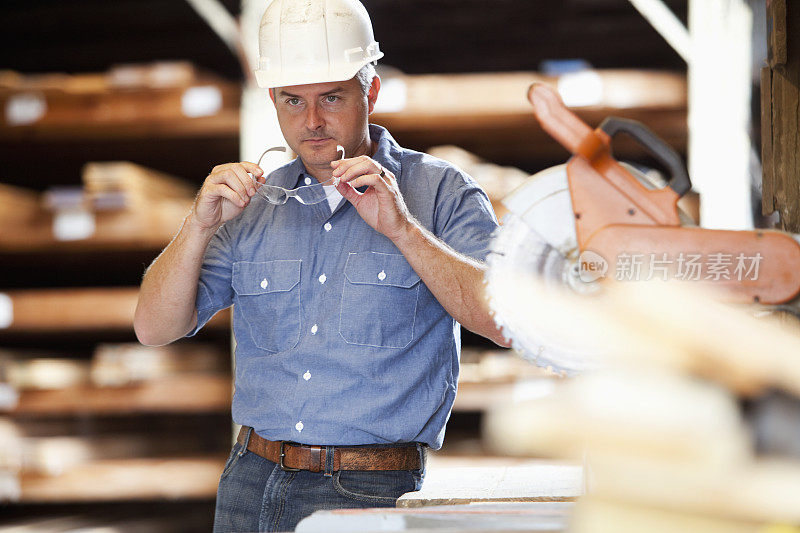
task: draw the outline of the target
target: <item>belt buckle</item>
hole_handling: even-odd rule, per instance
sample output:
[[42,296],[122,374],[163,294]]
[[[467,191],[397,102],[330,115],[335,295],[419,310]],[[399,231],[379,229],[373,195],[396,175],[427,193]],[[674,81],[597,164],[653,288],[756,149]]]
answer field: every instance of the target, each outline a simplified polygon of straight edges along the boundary
[[279,465],[282,471],[289,472],[298,472],[302,470],[299,468],[292,468],[285,466],[284,462],[285,454],[285,447],[286,441],[281,441],[280,448]]

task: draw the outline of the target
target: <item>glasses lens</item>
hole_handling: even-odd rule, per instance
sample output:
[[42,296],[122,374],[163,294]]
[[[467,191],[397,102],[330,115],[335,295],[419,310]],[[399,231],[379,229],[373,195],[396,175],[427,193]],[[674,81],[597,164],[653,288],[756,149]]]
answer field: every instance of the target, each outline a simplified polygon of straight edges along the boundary
[[287,191],[280,187],[269,185],[262,185],[256,190],[259,194],[272,204],[279,205],[286,203],[288,198]]

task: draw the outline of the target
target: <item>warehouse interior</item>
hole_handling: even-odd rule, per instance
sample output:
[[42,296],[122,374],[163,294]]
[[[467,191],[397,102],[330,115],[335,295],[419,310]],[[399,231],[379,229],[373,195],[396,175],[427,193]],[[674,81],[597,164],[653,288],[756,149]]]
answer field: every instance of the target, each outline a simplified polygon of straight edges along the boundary
[[[513,344],[510,350],[463,329],[458,391],[442,449],[430,453],[424,490],[400,497],[395,510],[319,511],[297,531],[800,531],[800,370],[796,279],[800,258],[799,160],[800,6],[779,0],[364,0],[384,57],[377,65],[383,89],[371,122],[385,126],[401,146],[435,155],[467,171],[486,192],[503,227],[522,217],[522,192],[536,174],[565,164],[575,153],[537,118],[527,89],[535,82],[555,88],[566,107],[593,130],[610,115],[641,122],[676,153],[695,185],[679,199],[681,224],[749,233],[732,244],[734,252],[761,253],[751,240],[773,231],[782,259],[780,284],[788,295],[771,302],[751,284],[744,303],[729,307],[704,289],[679,290],[633,283],[604,299],[558,297],[517,272],[510,250],[486,280]],[[253,87],[245,52],[226,42],[231,27],[246,33],[270,2],[242,0],[12,1],[0,7],[0,340],[0,531],[209,531],[213,524],[217,486],[238,429],[232,424],[233,344],[230,309],[218,313],[197,336],[160,347],[142,346],[133,331],[133,317],[143,273],[177,232],[214,165],[256,158],[277,130],[258,118],[271,107],[266,91]],[[612,153],[633,176],[650,176],[666,190],[664,159],[631,135],[613,136]],[[611,372],[595,372],[601,344],[614,354]],[[550,342],[568,347],[544,357],[535,347]],[[551,329],[531,342],[527,323]],[[720,253],[713,235],[704,250]],[[570,208],[566,224],[582,218]],[[588,197],[602,208],[605,196]]]

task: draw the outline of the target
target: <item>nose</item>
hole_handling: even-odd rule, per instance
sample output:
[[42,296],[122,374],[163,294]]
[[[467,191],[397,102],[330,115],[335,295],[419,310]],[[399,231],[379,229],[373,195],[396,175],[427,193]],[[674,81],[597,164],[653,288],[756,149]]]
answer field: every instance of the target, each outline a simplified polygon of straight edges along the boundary
[[306,117],[306,128],[312,131],[320,128],[324,125],[324,121],[322,117],[319,109],[316,104],[309,105]]

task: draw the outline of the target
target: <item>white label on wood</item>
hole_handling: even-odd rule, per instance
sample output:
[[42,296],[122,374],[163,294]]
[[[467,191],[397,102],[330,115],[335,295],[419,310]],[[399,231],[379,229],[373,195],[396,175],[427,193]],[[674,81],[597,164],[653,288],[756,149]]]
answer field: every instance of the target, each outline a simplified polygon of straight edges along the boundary
[[11,96],[6,103],[5,110],[5,119],[7,124],[11,126],[18,126],[31,124],[41,119],[45,114],[47,110],[47,106],[44,96],[40,94],[30,93],[24,93]]
[[21,499],[21,486],[19,478],[14,472],[6,470],[0,470],[0,500],[5,501],[17,501]]
[[403,80],[395,78],[390,78],[385,81],[382,81],[380,95],[375,105],[374,111],[378,113],[390,113],[404,111],[407,101],[407,89],[406,84]]
[[53,221],[53,232],[54,236],[57,240],[64,241],[77,240],[89,238],[94,234],[96,229],[95,220],[93,213],[80,209],[69,210],[61,211],[56,214]]
[[19,393],[13,386],[8,383],[0,383],[0,409],[9,410],[16,408],[19,400]]
[[563,75],[558,80],[557,89],[566,106],[571,107],[579,107],[595,105],[599,104],[602,100],[603,96],[603,82],[600,76],[594,71],[582,71]]
[[11,298],[6,294],[0,292],[0,329],[8,328],[13,322],[13,303]]
[[197,117],[215,115],[222,107],[222,96],[220,90],[214,86],[198,86],[189,88],[183,93],[181,102],[183,115],[193,118]]

